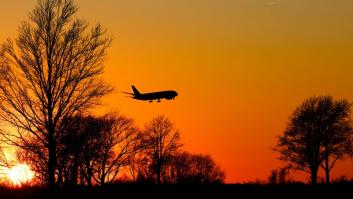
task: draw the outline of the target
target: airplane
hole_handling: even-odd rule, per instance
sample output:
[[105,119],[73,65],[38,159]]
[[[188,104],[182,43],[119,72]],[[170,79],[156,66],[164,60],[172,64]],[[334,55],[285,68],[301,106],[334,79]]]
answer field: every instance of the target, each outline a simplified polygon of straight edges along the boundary
[[154,101],[152,100],[157,100],[157,102],[161,102],[161,99],[174,100],[175,97],[179,95],[178,94],[177,92],[172,90],[156,92],[148,93],[141,93],[137,90],[135,86],[132,85],[132,87],[133,93],[125,92],[121,92],[123,93],[131,95],[132,98],[138,100],[149,101],[150,103]]

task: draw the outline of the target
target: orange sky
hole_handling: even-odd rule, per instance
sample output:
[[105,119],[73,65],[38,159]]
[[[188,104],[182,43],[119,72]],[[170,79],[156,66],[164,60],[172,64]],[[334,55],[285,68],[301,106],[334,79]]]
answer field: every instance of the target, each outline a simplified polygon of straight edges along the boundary
[[[227,182],[237,182],[252,181],[256,179],[266,180],[271,170],[283,166],[270,149],[274,146],[276,139],[283,131],[289,115],[305,98],[314,95],[328,94],[353,101],[353,1],[347,0],[160,0],[76,0],[80,8],[79,15],[93,24],[100,21],[115,38],[107,59],[105,78],[116,88],[116,92],[104,100],[107,110],[119,111],[134,118],[141,127],[146,121],[159,114],[165,114],[173,120],[182,133],[185,150],[197,153],[209,153],[226,170]],[[15,35],[17,28],[22,20],[27,20],[28,13],[34,6],[35,0],[0,1],[0,41]],[[132,83],[143,92],[175,88],[180,94],[173,102],[151,103],[135,101],[125,97],[119,91],[129,91]],[[353,178],[352,160],[338,165],[334,172],[334,176],[345,174]]]

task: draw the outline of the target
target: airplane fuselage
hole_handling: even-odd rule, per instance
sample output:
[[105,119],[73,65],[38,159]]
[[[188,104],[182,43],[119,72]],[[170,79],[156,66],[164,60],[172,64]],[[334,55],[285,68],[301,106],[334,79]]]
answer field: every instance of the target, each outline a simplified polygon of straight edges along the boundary
[[144,100],[148,101],[164,99],[171,100],[175,98],[178,95],[176,91],[162,91],[160,92],[147,93],[139,94],[135,94],[132,98],[139,100]]

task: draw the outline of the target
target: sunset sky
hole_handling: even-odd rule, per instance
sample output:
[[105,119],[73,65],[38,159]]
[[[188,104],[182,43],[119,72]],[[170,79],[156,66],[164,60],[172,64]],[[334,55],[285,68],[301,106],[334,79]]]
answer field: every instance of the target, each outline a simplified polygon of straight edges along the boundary
[[[109,51],[104,77],[117,90],[104,99],[104,111],[118,111],[135,119],[138,125],[142,126],[154,116],[164,114],[170,118],[181,132],[184,149],[191,152],[210,154],[226,172],[228,183],[266,180],[271,170],[280,168],[284,164],[275,158],[279,156],[270,149],[276,144],[276,137],[282,133],[288,120],[290,114],[305,98],[316,95],[333,95],[336,99],[343,98],[353,101],[353,1],[349,0],[127,0],[75,0],[80,9],[77,15],[93,24],[100,22],[115,39]],[[14,39],[21,21],[28,20],[28,14],[36,4],[36,0],[1,0],[0,5],[0,43],[9,37]],[[174,89],[180,94],[175,101],[163,101],[159,103],[140,102],[126,97],[119,91],[130,91],[132,83],[142,92]],[[344,163],[340,163],[333,172],[334,178],[344,174],[353,178],[353,162],[350,158]]]

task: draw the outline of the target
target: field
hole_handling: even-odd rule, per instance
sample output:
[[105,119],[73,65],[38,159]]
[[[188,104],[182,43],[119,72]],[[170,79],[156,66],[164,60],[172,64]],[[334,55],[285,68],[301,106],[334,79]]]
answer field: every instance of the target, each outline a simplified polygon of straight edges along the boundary
[[328,187],[325,185],[319,185],[315,187],[302,184],[280,185],[241,184],[209,185],[196,186],[196,185],[154,185],[118,184],[101,187],[88,188],[84,187],[66,188],[59,188],[54,190],[38,187],[30,187],[18,189],[5,188],[5,187],[0,188],[0,198],[71,198],[75,197],[82,198],[158,198],[187,198],[191,197],[200,198],[204,198],[208,197],[213,198],[262,198],[266,197],[277,198],[295,198],[308,197],[312,198],[325,197],[335,198],[348,197],[353,194],[353,183],[342,183],[340,184],[335,184]]

